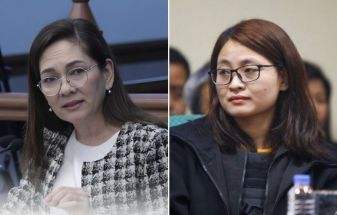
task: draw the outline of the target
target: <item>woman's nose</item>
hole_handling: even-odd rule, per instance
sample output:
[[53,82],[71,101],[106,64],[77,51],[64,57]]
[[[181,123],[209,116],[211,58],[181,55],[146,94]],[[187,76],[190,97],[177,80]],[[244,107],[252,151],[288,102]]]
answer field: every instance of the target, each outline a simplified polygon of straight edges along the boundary
[[60,83],[60,87],[59,92],[60,95],[66,95],[70,93],[71,91],[72,93],[73,88],[70,83],[70,81],[65,77],[67,76],[63,76],[60,80],[59,78]]
[[228,86],[229,86],[229,89],[233,90],[244,89],[245,85],[244,81],[243,83],[240,77],[239,78],[239,74],[235,73],[233,73],[232,76],[231,81]]

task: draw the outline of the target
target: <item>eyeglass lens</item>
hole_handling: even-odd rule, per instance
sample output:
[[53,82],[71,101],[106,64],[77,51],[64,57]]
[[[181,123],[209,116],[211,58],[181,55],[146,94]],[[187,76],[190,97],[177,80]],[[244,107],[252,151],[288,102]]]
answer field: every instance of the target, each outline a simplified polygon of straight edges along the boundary
[[73,87],[80,87],[84,85],[84,84],[87,80],[87,70],[86,70],[82,68],[76,68],[67,72],[65,77],[60,78],[56,76],[51,76],[51,75],[44,77],[42,77],[39,85],[40,85],[41,90],[45,95],[50,96],[56,95],[59,91],[62,83],[62,79],[65,78],[68,84]]
[[217,84],[229,84],[233,78],[234,72],[242,82],[248,82],[256,80],[259,76],[260,68],[258,65],[247,65],[234,70],[228,69],[217,69],[215,73],[212,73],[212,78],[214,83]]

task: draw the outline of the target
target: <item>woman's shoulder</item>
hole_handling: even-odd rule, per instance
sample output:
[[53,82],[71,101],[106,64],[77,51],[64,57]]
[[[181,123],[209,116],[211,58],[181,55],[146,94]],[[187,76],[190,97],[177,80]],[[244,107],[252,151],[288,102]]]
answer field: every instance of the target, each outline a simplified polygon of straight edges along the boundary
[[215,144],[213,136],[216,131],[212,130],[208,121],[207,117],[204,117],[176,126],[170,128],[170,150],[177,148],[184,148],[186,147],[195,149],[199,151],[208,151],[213,149],[218,146]]
[[145,135],[149,136],[156,135],[160,134],[167,135],[168,132],[166,128],[159,127],[158,125],[153,124],[149,123],[131,122],[126,122],[126,123],[122,125],[121,132],[128,135],[136,135],[134,136],[141,135],[141,136]]
[[127,144],[131,144],[136,143],[138,146],[141,142],[144,147],[147,145],[151,145],[159,143],[162,144],[167,144],[168,134],[168,132],[166,128],[162,128],[154,124],[147,123],[133,122],[127,122],[122,125],[119,135],[119,139],[123,142],[127,142]]
[[45,150],[47,154],[56,154],[60,151],[59,150],[63,151],[70,136],[73,129],[70,128],[63,132],[58,131],[58,132],[50,130],[51,129],[45,128],[44,128],[43,132],[44,144]]
[[55,131],[51,130],[47,128],[44,128],[43,131],[43,136],[45,140],[49,140],[60,141],[64,140],[65,137],[67,139],[70,135],[73,129],[70,130],[70,129],[65,132]]
[[331,142],[325,141],[321,144],[321,145],[327,154],[326,159],[327,160],[331,163],[335,163],[337,166],[337,144]]
[[197,138],[201,137],[208,136],[211,134],[210,129],[210,127],[206,117],[200,117],[202,118],[195,119],[179,125],[178,126],[174,126],[170,128],[170,136],[174,138],[176,137],[179,138],[193,138],[193,137]]

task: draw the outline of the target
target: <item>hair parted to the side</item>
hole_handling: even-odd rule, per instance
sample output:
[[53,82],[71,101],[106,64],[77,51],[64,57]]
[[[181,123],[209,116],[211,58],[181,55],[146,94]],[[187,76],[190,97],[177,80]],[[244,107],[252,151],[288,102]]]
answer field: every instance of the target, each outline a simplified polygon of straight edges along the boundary
[[[215,44],[211,57],[211,69],[215,69],[217,65],[218,56],[223,46],[230,40],[237,42],[258,53],[266,58],[275,65],[279,65],[277,69],[280,75],[285,77],[288,84],[288,90],[280,92],[276,102],[276,109],[272,124],[269,133],[268,140],[273,148],[275,149],[284,144],[289,149],[290,153],[304,159],[308,159],[313,156],[325,156],[325,152],[319,146],[321,142],[321,133],[319,132],[317,119],[309,95],[306,85],[306,79],[304,67],[302,60],[295,46],[290,38],[284,30],[277,25],[269,21],[258,19],[251,19],[242,21],[224,31],[218,38]],[[214,139],[224,151],[233,152],[243,145],[249,148],[254,148],[251,138],[239,128],[234,119],[224,110],[220,104],[214,84],[210,80],[211,92],[211,104],[210,111],[207,117],[212,130],[215,131]]]
[[117,64],[111,52],[110,48],[103,37],[101,32],[95,25],[88,21],[83,19],[63,19],[54,22],[43,28],[36,37],[33,42],[30,50],[28,62],[29,69],[28,80],[28,117],[26,126],[25,137],[23,166],[23,171],[27,173],[29,178],[33,181],[40,177],[43,157],[45,154],[45,149],[43,145],[43,134],[44,128],[63,134],[67,134],[72,127],[71,124],[60,119],[52,112],[48,111],[49,107],[47,101],[42,93],[36,85],[40,80],[40,72],[39,63],[42,55],[49,46],[57,41],[66,40],[79,44],[84,53],[97,62],[102,73],[106,63],[106,59],[111,59],[114,64],[114,81],[111,89],[111,93],[107,93],[103,102],[103,114],[108,123],[115,125],[120,125],[127,121],[136,122],[151,123],[156,124],[162,127],[166,127],[166,124],[144,112],[133,103],[128,95],[119,75]]

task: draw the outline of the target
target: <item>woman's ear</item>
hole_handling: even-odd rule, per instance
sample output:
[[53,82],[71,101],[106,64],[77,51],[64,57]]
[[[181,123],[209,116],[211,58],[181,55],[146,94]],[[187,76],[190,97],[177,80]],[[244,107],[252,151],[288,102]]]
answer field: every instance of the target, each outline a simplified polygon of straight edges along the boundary
[[280,76],[280,91],[286,91],[288,88],[288,75],[286,71],[281,71]]
[[107,58],[106,61],[106,63],[103,74],[104,74],[105,82],[105,86],[106,90],[108,90],[112,88],[114,80],[114,65],[113,61],[109,58]]

